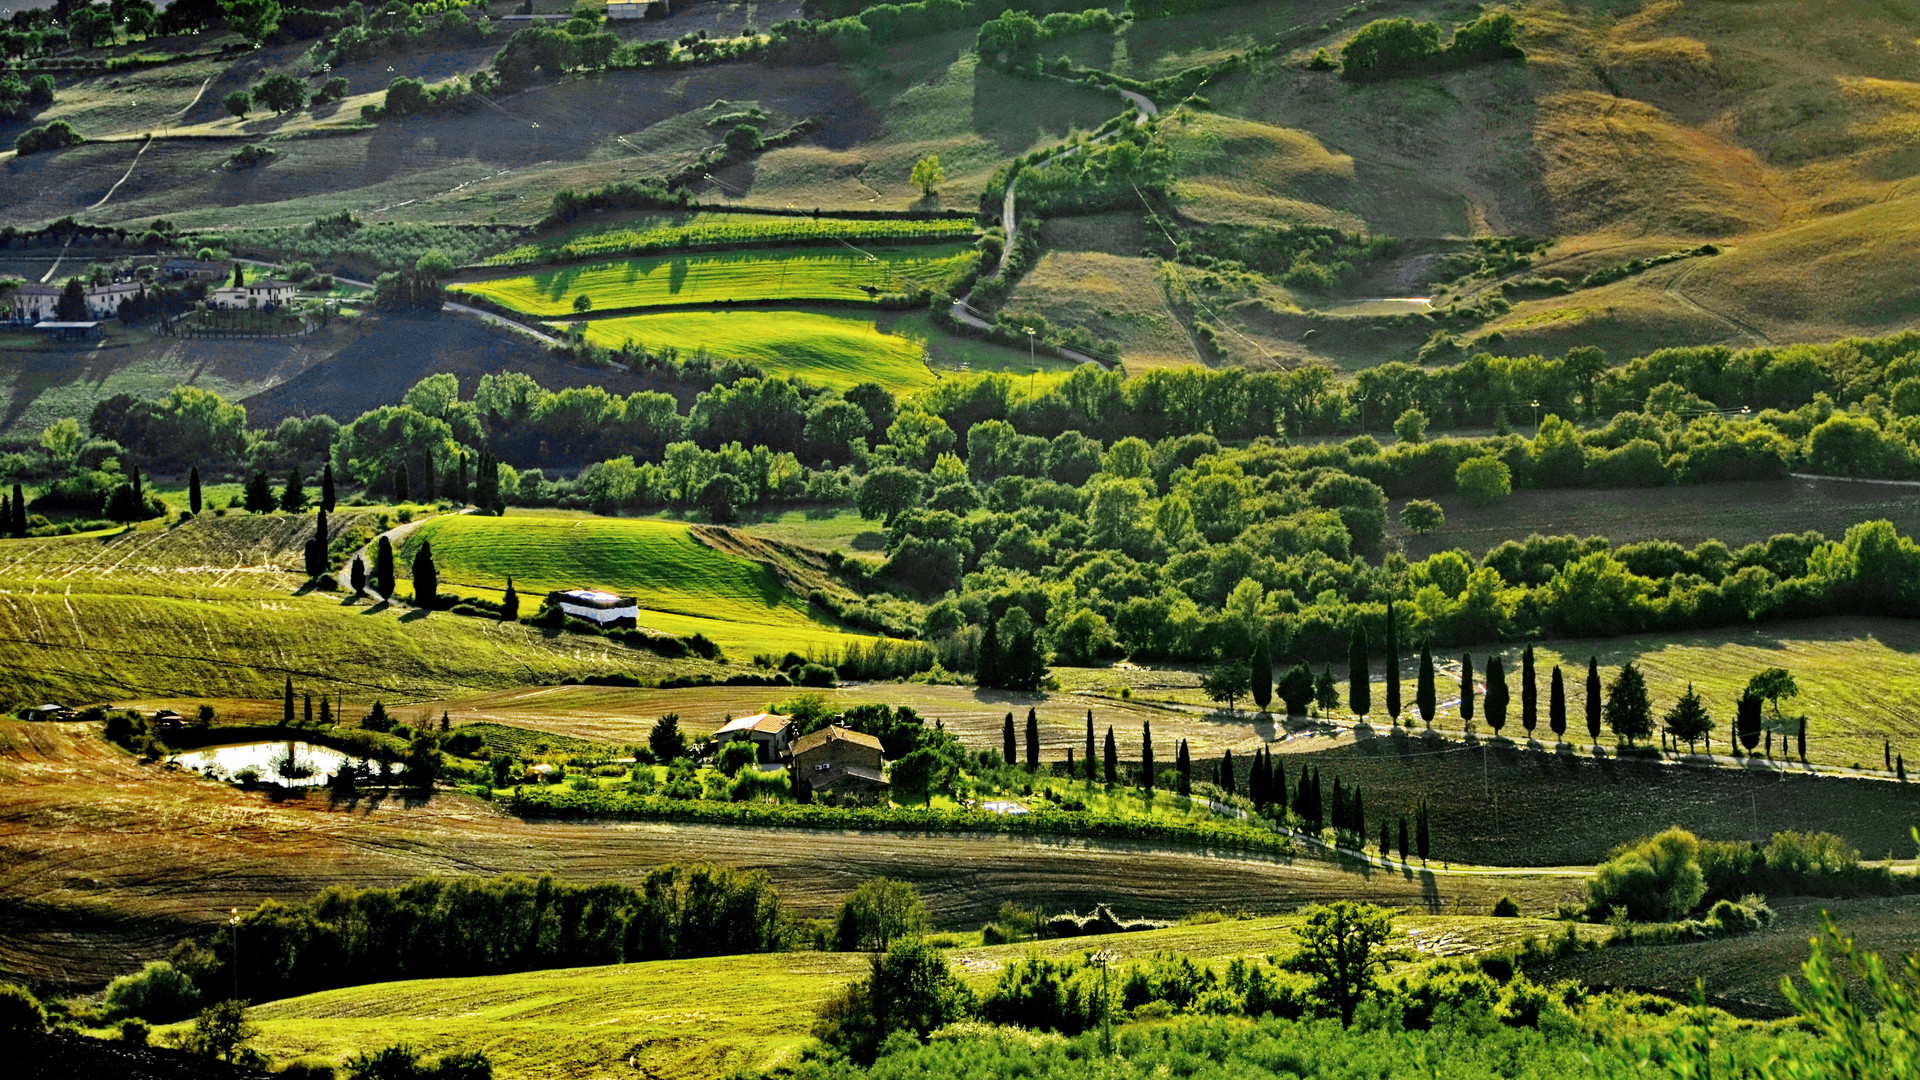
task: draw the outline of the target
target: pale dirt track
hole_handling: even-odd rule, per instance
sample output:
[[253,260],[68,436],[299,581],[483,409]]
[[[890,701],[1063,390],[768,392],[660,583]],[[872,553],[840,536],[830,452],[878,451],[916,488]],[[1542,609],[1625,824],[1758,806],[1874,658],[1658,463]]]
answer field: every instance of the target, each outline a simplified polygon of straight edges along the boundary
[[223,918],[230,907],[250,907],[267,898],[299,901],[331,884],[391,884],[425,874],[550,872],[572,880],[639,881],[654,865],[693,860],[766,870],[797,915],[824,915],[858,882],[882,874],[910,879],[922,890],[938,925],[977,926],[1007,898],[1054,911],[1110,903],[1123,915],[1168,918],[1197,910],[1276,911],[1323,899],[1357,897],[1423,909],[1481,911],[1497,893],[1510,892],[1529,910],[1546,910],[1578,883],[1556,878],[1483,879],[1343,868],[1327,862],[1158,850],[1136,844],[978,836],[928,836],[735,829],[718,827],[521,821],[477,800],[442,794],[425,803],[380,797],[334,808],[320,796],[284,804],[136,762],[81,725],[35,725],[0,720],[0,927],[0,966],[66,989],[95,987]]

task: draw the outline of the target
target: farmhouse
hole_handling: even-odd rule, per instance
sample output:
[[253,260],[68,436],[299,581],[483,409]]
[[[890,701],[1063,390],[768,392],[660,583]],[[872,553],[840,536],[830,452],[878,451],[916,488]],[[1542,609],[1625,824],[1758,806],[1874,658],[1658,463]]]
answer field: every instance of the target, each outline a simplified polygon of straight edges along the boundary
[[764,763],[785,762],[791,754],[794,729],[793,718],[779,714],[762,713],[733,719],[715,732],[713,738],[720,743],[745,739],[754,743],[759,752],[759,762]]
[[[17,287],[12,294],[12,318],[16,323],[33,324],[57,319],[57,310],[63,285],[31,283]],[[115,282],[111,284],[91,287],[84,290],[88,318],[98,320],[108,319],[117,315],[122,301],[138,298],[144,286],[137,282]]]
[[169,280],[221,280],[227,277],[229,273],[228,266],[223,263],[182,258],[172,258],[163,262],[160,268],[162,275]]
[[603,626],[636,626],[639,612],[637,600],[612,593],[588,589],[575,589],[550,593],[548,599],[551,604],[567,615],[587,620]]
[[792,785],[794,792],[802,801],[823,801],[833,804],[852,804],[883,801],[890,786],[884,775],[882,745],[876,737],[835,725],[803,737],[793,745]]
[[238,286],[228,286],[214,291],[209,298],[210,305],[225,310],[239,310],[254,309],[271,310],[294,297],[297,288],[294,284],[268,277]]
[[671,14],[670,0],[609,0],[606,9],[606,16],[609,21],[657,18]]

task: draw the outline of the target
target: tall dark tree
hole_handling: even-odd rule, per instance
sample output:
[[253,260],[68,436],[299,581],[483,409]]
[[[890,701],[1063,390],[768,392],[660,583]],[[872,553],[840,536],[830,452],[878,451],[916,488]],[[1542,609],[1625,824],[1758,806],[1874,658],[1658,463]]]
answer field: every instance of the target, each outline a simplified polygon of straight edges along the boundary
[[1416,848],[1418,856],[1424,863],[1428,856],[1430,847],[1429,808],[1423,800],[1419,805],[1416,812],[1417,840]]
[[1459,712],[1464,724],[1470,725],[1474,717],[1475,701],[1475,673],[1470,654],[1462,654],[1461,663]]
[[1176,758],[1177,786],[1177,794],[1184,796],[1189,796],[1191,792],[1191,763],[1187,741],[1183,738],[1179,741]]
[[306,571],[309,579],[316,579],[329,572],[328,558],[330,541],[327,517],[325,510],[316,510],[315,532],[308,540],[305,547],[306,555]]
[[1400,857],[1403,862],[1407,860],[1410,854],[1409,824],[1405,816],[1399,818],[1398,837],[1398,842],[1397,846]]
[[393,478],[393,494],[395,503],[403,503],[409,501],[410,495],[410,481],[407,465],[403,462],[398,467]]
[[367,569],[362,554],[356,553],[349,567],[350,583],[353,595],[357,597],[364,593],[367,585]]
[[1143,721],[1142,770],[1145,790],[1153,791],[1155,784],[1153,746],[1150,725],[1150,721]]
[[315,725],[313,695],[309,692],[304,694],[304,725],[311,730]]
[[331,727],[333,723],[333,710],[329,699],[323,694],[320,701],[319,720],[319,726],[323,728]]
[[12,535],[11,523],[12,521],[11,496],[5,493],[0,493],[0,535]]
[[1538,720],[1537,684],[1534,651],[1533,644],[1528,644],[1522,653],[1521,723],[1529,738],[1534,734]]
[[1084,755],[1085,759],[1086,778],[1090,783],[1096,780],[1096,758],[1094,724],[1090,707],[1086,714],[1085,745]]
[[1012,765],[1017,762],[1017,743],[1014,716],[1010,710],[1005,716],[1003,724],[1003,755],[1005,764]]
[[243,492],[243,507],[247,512],[261,514],[270,513],[279,505],[273,493],[270,480],[264,471],[255,471],[250,478]]
[[1735,727],[1741,744],[1750,755],[1760,746],[1763,727],[1763,699],[1758,695],[1750,692],[1742,695],[1737,704],[1737,715]]
[[1385,639],[1386,665],[1386,708],[1392,722],[1396,727],[1402,711],[1399,659],[1400,647],[1392,598],[1387,601]]
[[280,509],[288,513],[303,513],[308,501],[304,488],[304,481],[299,469],[295,467],[290,472],[279,498]]
[[1348,703],[1350,711],[1360,717],[1365,717],[1371,712],[1369,644],[1365,626],[1357,622],[1350,637],[1349,650],[1349,680]]
[[1391,848],[1390,823],[1384,816],[1381,821],[1378,847],[1382,860],[1386,859],[1390,856]]
[[1104,782],[1109,785],[1117,783],[1117,750],[1113,727],[1110,725],[1105,737],[1103,760],[1104,772]]
[[1430,727],[1437,710],[1437,695],[1435,670],[1429,645],[1424,643],[1421,648],[1416,693],[1416,705],[1425,725]]
[[1256,750],[1251,762],[1248,785],[1248,795],[1256,810],[1264,810],[1272,800],[1267,781],[1267,776],[1264,765],[1265,749]]
[[1270,644],[1266,634],[1260,634],[1255,641],[1250,664],[1250,693],[1259,711],[1266,711],[1272,699],[1273,683],[1273,663]]
[[502,598],[501,609],[502,620],[511,622],[518,620],[520,603],[519,596],[513,585],[512,578],[510,574],[507,578],[505,591]]
[[[975,671],[976,683],[982,687],[996,687],[1002,685],[1000,676],[1001,660],[1001,649],[995,620],[990,615],[985,618],[982,636],[978,650]],[[1008,764],[1014,760],[1009,755]]]
[[1288,779],[1283,762],[1273,758],[1270,751],[1262,751],[1266,760],[1265,780],[1272,802],[1283,806],[1287,805]]
[[1567,725],[1565,691],[1561,669],[1557,664],[1552,669],[1550,680],[1549,726],[1557,740],[1564,736]]
[[13,535],[17,537],[26,537],[28,529],[28,510],[21,483],[15,483],[12,488],[12,518],[11,525]]
[[1039,736],[1036,710],[1030,706],[1026,721],[1026,765],[1031,770],[1037,770],[1039,766]]
[[1487,723],[1497,736],[1503,729],[1510,700],[1510,691],[1505,681],[1503,662],[1497,654],[1489,657],[1486,672],[1486,684],[1485,711]]
[[391,599],[397,590],[397,578],[394,552],[390,539],[383,534],[378,541],[373,572],[373,583],[376,594],[383,599]]
[[321,487],[321,508],[325,511],[331,513],[336,509],[336,496],[333,470],[330,461],[323,468]]
[[437,474],[433,457],[430,452],[423,459],[420,485],[422,498],[430,503],[438,498],[437,486]]
[[463,502],[467,500],[469,484],[469,455],[461,452],[457,459],[456,489],[451,493],[456,502]]
[[1585,709],[1586,724],[1591,740],[1597,743],[1601,729],[1603,702],[1601,682],[1597,667],[1597,657],[1590,657],[1589,670],[1586,678],[1585,687],[1586,692]]
[[1224,752],[1220,766],[1219,781],[1218,785],[1227,795],[1231,796],[1236,794],[1237,779],[1235,773],[1235,768],[1230,748]]
[[197,464],[190,467],[188,482],[189,509],[191,513],[197,516],[202,512],[203,503],[201,479]]
[[1364,836],[1366,831],[1362,789],[1356,784],[1351,793],[1348,814],[1348,829],[1358,836]]
[[136,509],[144,513],[145,503],[143,480],[141,472],[137,465],[132,465],[129,470],[130,474],[130,487]]
[[283,697],[283,725],[290,728],[295,724],[295,698],[290,676],[287,676],[285,683]]
[[439,603],[437,569],[433,560],[430,541],[423,541],[411,564],[415,606],[428,609],[436,608]]
[[1804,715],[1799,718],[1799,724],[1797,734],[1797,755],[1804,765],[1807,761],[1807,731],[1808,721]]
[[1286,670],[1276,685],[1276,692],[1283,702],[1288,715],[1304,715],[1314,698],[1314,677],[1305,662],[1301,661]]

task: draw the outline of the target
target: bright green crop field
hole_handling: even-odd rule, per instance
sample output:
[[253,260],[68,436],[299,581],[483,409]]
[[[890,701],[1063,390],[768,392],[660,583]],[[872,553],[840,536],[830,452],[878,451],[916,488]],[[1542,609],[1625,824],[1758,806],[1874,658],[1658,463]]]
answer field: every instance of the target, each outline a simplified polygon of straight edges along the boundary
[[842,645],[853,637],[814,617],[803,598],[788,590],[765,565],[700,544],[688,525],[669,521],[514,514],[503,518],[464,516],[440,518],[409,535],[400,555],[409,561],[422,542],[431,541],[443,589],[451,593],[491,595],[504,588],[509,574],[529,613],[546,591],[580,587],[601,588],[637,598],[645,626],[677,634],[703,633],[732,654]]
[[527,275],[456,284],[450,287],[538,317],[574,315],[577,298],[587,296],[594,310],[622,310],[651,307],[773,300],[812,301],[865,301],[873,298],[867,287],[882,292],[904,291],[917,284],[938,285],[977,255],[961,244],[923,244],[893,247],[837,245],[643,257],[560,268]]
[[787,374],[830,389],[844,390],[860,382],[875,382],[898,394],[908,394],[931,385],[936,380],[924,361],[926,346],[917,339],[883,332],[873,318],[805,311],[744,309],[716,311],[677,311],[588,321],[586,336],[595,345],[616,349],[630,342],[654,352],[670,346],[686,355],[703,349],[716,356],[752,362],[771,372]]
[[522,266],[548,261],[638,255],[691,248],[735,246],[760,243],[803,243],[845,240],[861,245],[889,240],[968,237],[975,231],[971,221],[955,219],[881,220],[805,217],[772,217],[737,214],[676,215],[656,223],[641,221],[618,227],[576,232],[538,244],[527,244],[482,260],[482,265],[503,267]]

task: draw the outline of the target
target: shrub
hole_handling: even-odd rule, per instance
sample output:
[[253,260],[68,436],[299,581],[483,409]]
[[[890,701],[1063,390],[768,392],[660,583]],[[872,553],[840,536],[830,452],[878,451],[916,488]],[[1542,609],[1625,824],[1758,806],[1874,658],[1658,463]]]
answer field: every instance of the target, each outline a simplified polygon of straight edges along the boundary
[[1505,461],[1488,454],[1462,462],[1456,469],[1456,484],[1461,492],[1477,503],[1487,505],[1509,496],[1512,490],[1512,471]]
[[75,145],[85,141],[66,120],[54,120],[46,125],[27,129],[16,137],[15,148],[17,155],[24,156],[48,150],[56,150]]
[[109,1019],[138,1017],[151,1021],[165,1023],[183,1019],[194,1014],[202,1003],[200,993],[186,973],[179,971],[168,961],[155,961],[147,964],[139,973],[116,978],[109,984],[102,1005]]
[[1414,499],[1408,501],[1400,510],[1400,522],[1407,530],[1415,535],[1426,535],[1438,531],[1445,523],[1444,509],[1436,502],[1423,499]]
[[39,1031],[45,1028],[47,1020],[45,1009],[34,995],[23,987],[12,983],[0,983],[0,1031]]
[[121,1041],[134,1045],[143,1046],[147,1044],[150,1038],[151,1030],[147,1022],[141,1019],[131,1017],[121,1021],[119,1025],[119,1034]]
[[1511,897],[1503,895],[1493,906],[1491,913],[1492,917],[1507,918],[1515,918],[1521,914],[1518,905]]
[[927,927],[928,919],[925,906],[915,889],[907,883],[881,877],[863,883],[843,903],[836,924],[836,942],[841,952],[868,949],[887,950],[896,938],[917,936]]
[[1607,862],[1600,866],[1588,883],[1590,913],[1600,918],[1619,913],[1636,922],[1665,922],[1680,919],[1694,909],[1706,892],[1705,880],[1698,860],[1699,841],[1690,833],[1675,827],[1645,841],[1615,849]]

